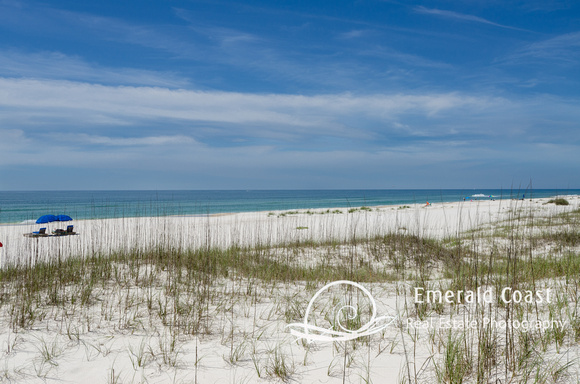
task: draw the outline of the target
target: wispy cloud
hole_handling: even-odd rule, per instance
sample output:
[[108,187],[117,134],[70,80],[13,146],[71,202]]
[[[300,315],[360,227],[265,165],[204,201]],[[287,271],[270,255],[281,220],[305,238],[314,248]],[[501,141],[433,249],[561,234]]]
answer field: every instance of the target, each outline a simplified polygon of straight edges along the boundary
[[[5,76],[23,76],[57,78],[109,84],[171,86],[184,86],[178,83],[188,76],[191,82],[201,87],[235,90],[250,86],[262,91],[293,92],[298,90],[320,92],[349,89],[353,90],[370,88],[381,89],[390,81],[389,73],[397,67],[406,66],[429,68],[442,68],[436,62],[418,54],[391,55],[388,69],[365,62],[371,49],[352,41],[346,45],[347,39],[321,39],[316,28],[288,34],[282,27],[287,27],[286,12],[273,15],[280,23],[275,25],[269,20],[264,27],[250,28],[244,23],[217,23],[214,18],[204,18],[205,14],[184,9],[174,9],[175,16],[188,22],[163,25],[56,8],[38,4],[34,7],[23,2],[19,7],[0,8],[0,21],[8,23],[12,29],[26,30],[31,34],[42,34],[47,30],[56,41],[78,33],[89,46],[109,46],[117,51],[130,50],[153,60],[149,63],[138,63],[140,68],[175,68],[176,72],[167,71],[156,73],[142,69],[108,68],[96,63],[102,58],[97,51],[78,49],[78,57],[57,52],[37,52],[8,51],[4,58],[8,70],[1,74]],[[345,37],[355,37],[357,30],[370,36],[368,40],[382,39],[381,33],[402,35],[406,33],[434,35],[438,32],[418,30],[414,31],[365,22],[361,24],[345,22],[339,31],[347,27]],[[301,23],[312,18],[307,15],[290,13]],[[256,11],[260,17],[271,16],[261,9]],[[42,70],[42,64],[46,64],[46,76],[38,76]],[[324,15],[312,15],[315,19],[321,16],[324,20]],[[329,34],[336,37],[341,32]],[[19,20],[18,26],[12,20]],[[328,22],[336,21],[331,17]],[[63,68],[59,75],[59,66]]]
[[[424,188],[428,186],[435,188],[463,188],[467,185],[480,186],[509,186],[521,171],[522,163],[552,173],[555,168],[564,172],[577,172],[579,147],[575,145],[564,146],[529,143],[509,144],[509,150],[497,145],[483,145],[469,141],[455,142],[426,141],[403,145],[385,146],[376,150],[348,148],[311,151],[300,148],[281,151],[274,147],[262,146],[250,146],[231,148],[219,148],[200,145],[193,149],[185,145],[150,146],[144,147],[136,146],[117,148],[109,146],[87,150],[78,146],[55,145],[33,140],[24,149],[0,151],[0,174],[7,174],[7,170],[14,169],[27,172],[28,177],[11,187],[50,188],[66,185],[70,188],[103,188],[112,177],[120,180],[115,188],[230,188],[234,185],[238,188],[294,188],[298,185],[313,188]],[[78,175],[73,179],[58,179],[63,172]],[[490,167],[490,159],[499,164],[510,164],[510,166]],[[551,185],[545,178],[534,178],[538,181]],[[414,174],[411,179],[400,178],[410,173]],[[535,154],[533,158],[528,157],[529,152]],[[339,175],[331,170],[340,169]],[[448,176],[460,174],[462,178]]]
[[404,63],[409,67],[420,67],[438,69],[452,69],[453,65],[443,62],[428,59],[419,55],[401,52],[391,48],[382,46],[375,46],[369,49],[362,49],[358,52],[361,55],[379,57],[392,60],[396,62]]
[[[176,147],[180,145],[202,145],[225,147],[249,147],[259,145],[272,145],[283,150],[306,146],[309,141],[332,139],[333,145],[329,149],[345,147],[379,148],[391,144],[404,147],[405,143],[427,140],[445,142],[504,140],[541,141],[560,140],[577,129],[570,122],[580,118],[580,112],[574,108],[574,101],[548,98],[512,100],[497,97],[459,93],[402,93],[359,95],[348,93],[312,95],[263,94],[126,86],[108,86],[66,81],[2,78],[0,82],[0,107],[4,110],[0,121],[8,130],[3,136],[21,144],[34,138],[42,138],[65,145],[116,147]],[[46,131],[56,128],[59,132],[47,135]],[[548,126],[558,128],[547,132]]]
[[90,63],[77,56],[71,56],[58,52],[43,51],[30,53],[13,50],[0,52],[0,76],[47,79],[71,80],[103,84],[160,86],[173,88],[182,87],[190,85],[190,81],[169,71],[153,71],[130,68],[116,68],[104,67],[94,63]]
[[435,15],[440,17],[462,21],[467,22],[473,22],[485,24],[490,25],[497,27],[521,31],[531,32],[529,30],[501,24],[488,20],[484,18],[473,15],[465,14],[452,11],[436,9],[427,8],[422,6],[417,6],[419,7],[415,7],[415,11],[419,13]]
[[580,60],[580,32],[574,32],[561,35],[548,39],[532,43],[518,50],[507,57],[504,61],[515,61],[519,62],[523,59],[538,59],[567,64],[578,64]]
[[60,134],[48,134],[47,137],[51,139],[56,140],[62,143],[65,142],[73,143],[83,145],[90,145],[94,144],[98,145],[131,147],[132,146],[147,146],[182,145],[199,144],[192,138],[184,135],[162,136],[128,137],[117,137],[101,136],[85,134],[70,134],[66,135]]
[[356,39],[362,37],[363,37],[369,33],[369,31],[364,29],[352,29],[352,30],[339,34],[339,37],[346,39]]
[[204,36],[221,44],[249,43],[261,41],[262,38],[253,34],[231,28],[221,27],[209,24],[195,16],[189,11],[179,8],[173,8],[175,15],[189,23],[189,29],[195,31]]
[[[120,124],[138,126],[147,125],[154,120],[158,125],[162,120],[182,129],[190,124],[212,124],[220,129],[235,129],[245,135],[260,137],[282,137],[308,135],[327,135],[341,137],[354,137],[369,129],[356,124],[357,119],[365,119],[369,128],[410,114],[433,118],[442,113],[467,109],[474,111],[487,109],[495,105],[506,104],[501,100],[488,97],[478,97],[453,93],[427,94],[376,94],[372,95],[334,94],[309,96],[277,94],[261,94],[173,89],[154,87],[110,86],[64,81],[2,78],[0,82],[0,107],[9,110],[0,117],[3,124],[37,126],[56,123],[63,129],[78,129],[72,127],[115,126]],[[23,115],[34,116],[27,119],[22,120]]]

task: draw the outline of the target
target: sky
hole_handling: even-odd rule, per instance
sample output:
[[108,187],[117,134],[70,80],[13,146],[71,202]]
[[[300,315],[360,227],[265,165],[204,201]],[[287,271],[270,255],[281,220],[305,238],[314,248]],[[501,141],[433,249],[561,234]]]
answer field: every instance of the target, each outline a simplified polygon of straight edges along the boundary
[[571,0],[351,1],[287,1],[155,0],[41,1],[0,0],[0,190],[137,189],[308,189],[471,188],[580,188],[580,2]]

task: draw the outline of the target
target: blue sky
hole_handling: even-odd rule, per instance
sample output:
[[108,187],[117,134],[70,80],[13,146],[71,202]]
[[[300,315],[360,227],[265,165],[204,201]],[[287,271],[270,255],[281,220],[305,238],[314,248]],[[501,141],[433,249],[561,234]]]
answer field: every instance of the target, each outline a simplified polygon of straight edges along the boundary
[[580,188],[580,2],[570,1],[284,1],[97,1],[93,2],[0,0],[0,189],[277,189],[300,188],[506,188],[532,185],[536,188]]

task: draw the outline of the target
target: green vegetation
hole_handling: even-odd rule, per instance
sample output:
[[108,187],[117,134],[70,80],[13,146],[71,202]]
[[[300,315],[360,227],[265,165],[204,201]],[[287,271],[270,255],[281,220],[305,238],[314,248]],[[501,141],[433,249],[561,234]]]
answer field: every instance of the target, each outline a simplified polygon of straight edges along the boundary
[[552,203],[556,205],[560,205],[565,206],[569,205],[569,203],[566,199],[562,198],[555,198],[557,199],[552,199],[547,202],[547,204]]

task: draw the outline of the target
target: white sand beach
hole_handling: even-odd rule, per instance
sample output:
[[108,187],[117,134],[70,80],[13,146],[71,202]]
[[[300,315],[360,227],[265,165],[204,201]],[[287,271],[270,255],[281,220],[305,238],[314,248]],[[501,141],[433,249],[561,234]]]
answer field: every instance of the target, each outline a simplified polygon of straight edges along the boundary
[[[147,277],[149,265],[141,265],[139,274],[118,285],[107,282],[92,288],[90,304],[68,303],[64,305],[34,307],[35,318],[29,327],[14,327],[14,308],[4,304],[0,313],[0,382],[77,383],[232,383],[288,382],[311,383],[402,383],[412,377],[421,382],[433,382],[441,352],[434,349],[432,339],[445,338],[445,330],[413,330],[403,325],[388,327],[365,343],[355,344],[333,342],[308,344],[295,341],[286,326],[299,320],[314,292],[324,285],[296,281],[260,282],[243,275],[217,279],[208,285],[215,294],[210,302],[204,319],[205,331],[187,332],[163,319],[165,315],[153,316],[147,308],[153,306],[159,314],[165,304],[168,313],[177,313],[180,302],[195,308],[195,296],[168,294],[166,280],[146,287],[126,283]],[[326,248],[317,250],[317,243],[333,240],[340,242],[396,233],[440,240],[459,237],[471,230],[492,231],[504,222],[548,219],[580,208],[580,196],[565,196],[571,205],[561,206],[546,203],[550,199],[479,201],[372,207],[349,212],[349,208],[242,213],[201,217],[151,217],[73,221],[77,235],[29,239],[22,234],[38,230],[39,225],[0,225],[0,234],[2,266],[50,261],[75,256],[88,257],[126,251],[149,251],[158,248],[179,250],[255,246],[278,248],[290,243],[313,243],[311,251],[296,251],[289,262],[307,265],[325,262]],[[379,314],[402,314],[408,299],[405,293],[399,294],[399,281],[365,283],[376,300]],[[545,353],[570,362],[580,357],[578,345],[547,346]],[[335,249],[337,254],[359,252],[363,261],[374,262],[362,244]],[[11,288],[3,285],[0,295],[13,295]],[[160,281],[167,272],[160,269],[155,276]],[[579,367],[577,360],[568,369],[572,372]],[[58,227],[47,225],[48,233]]]
[[529,200],[479,200],[462,202],[421,204],[373,207],[369,210],[359,210],[349,213],[349,208],[316,209],[292,211],[276,211],[221,214],[206,216],[133,217],[113,219],[73,220],[76,236],[63,236],[32,239],[22,236],[47,226],[47,234],[64,225],[57,222],[44,225],[36,224],[0,225],[0,240],[5,246],[0,252],[2,265],[39,260],[47,261],[70,256],[87,256],[95,254],[107,254],[114,251],[145,250],[160,246],[178,249],[191,249],[213,247],[225,248],[234,245],[247,246],[284,244],[289,242],[308,241],[348,240],[354,238],[366,238],[399,231],[423,237],[440,239],[460,233],[485,224],[504,220],[510,217],[537,214],[548,216],[577,209],[580,199],[576,196],[567,196],[570,206],[543,205],[550,199],[544,198]]

